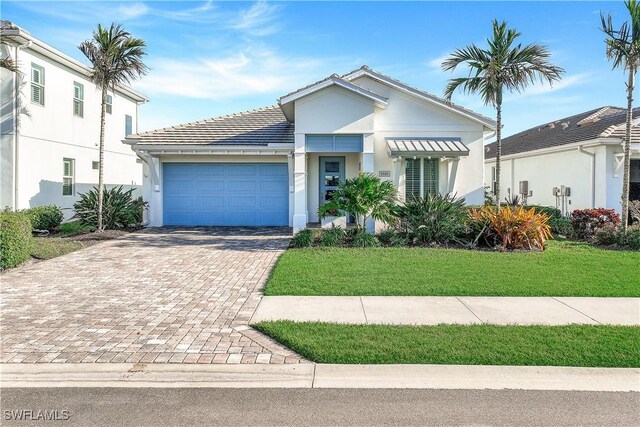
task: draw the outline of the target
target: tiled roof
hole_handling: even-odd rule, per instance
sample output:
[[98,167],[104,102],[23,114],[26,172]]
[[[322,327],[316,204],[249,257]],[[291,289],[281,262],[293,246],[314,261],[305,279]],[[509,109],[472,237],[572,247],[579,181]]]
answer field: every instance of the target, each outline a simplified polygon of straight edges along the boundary
[[269,106],[262,108],[233,114],[151,131],[128,136],[127,140],[133,140],[140,145],[168,145],[177,144],[200,145],[252,145],[265,146],[271,143],[294,143],[294,125],[286,120],[279,106]]
[[[625,133],[626,109],[616,107],[606,106],[540,125],[508,137],[502,140],[502,156],[565,145],[572,143],[600,138],[622,138]],[[496,142],[486,145],[485,159],[496,158]],[[632,142],[640,142],[640,129],[637,125],[632,130]],[[640,113],[640,107],[633,110],[634,120]]]

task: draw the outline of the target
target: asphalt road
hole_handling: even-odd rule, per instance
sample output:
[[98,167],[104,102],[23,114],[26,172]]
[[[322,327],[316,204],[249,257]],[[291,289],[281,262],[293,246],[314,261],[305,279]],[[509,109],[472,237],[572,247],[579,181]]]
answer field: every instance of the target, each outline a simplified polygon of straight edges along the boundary
[[456,390],[267,389],[70,388],[44,388],[39,389],[1,389],[0,401],[2,413],[1,425],[48,425],[42,421],[11,421],[6,418],[21,410],[33,410],[31,417],[38,416],[38,410],[58,411],[58,417],[63,419],[66,410],[69,419],[49,423],[58,426],[156,426],[227,425],[234,426],[257,425],[403,425],[569,425],[640,426],[640,393],[530,391]]

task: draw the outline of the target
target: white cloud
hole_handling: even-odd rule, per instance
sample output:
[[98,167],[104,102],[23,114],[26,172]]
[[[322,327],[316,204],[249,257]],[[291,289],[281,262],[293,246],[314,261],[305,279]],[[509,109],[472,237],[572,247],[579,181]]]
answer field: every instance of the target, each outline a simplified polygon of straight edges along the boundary
[[118,8],[118,13],[122,20],[136,19],[145,15],[149,13],[150,9],[143,3],[134,3],[130,4],[122,5]]
[[427,61],[427,66],[433,71],[437,71],[442,72],[442,67],[441,69],[442,63],[451,55],[447,53],[431,59]]
[[277,32],[279,28],[278,24],[274,22],[279,16],[280,6],[271,4],[264,1],[258,1],[249,8],[241,10],[230,26],[230,28],[241,31],[253,36],[265,36]]
[[177,60],[166,58],[148,62],[152,72],[135,84],[136,88],[151,96],[159,94],[218,101],[257,95],[273,94],[274,98],[323,77],[322,70],[326,70],[327,75],[334,71],[329,71],[328,64],[335,65],[335,61],[305,58],[283,57],[268,49],[250,47],[236,52],[232,52],[222,56],[198,59],[193,61]]

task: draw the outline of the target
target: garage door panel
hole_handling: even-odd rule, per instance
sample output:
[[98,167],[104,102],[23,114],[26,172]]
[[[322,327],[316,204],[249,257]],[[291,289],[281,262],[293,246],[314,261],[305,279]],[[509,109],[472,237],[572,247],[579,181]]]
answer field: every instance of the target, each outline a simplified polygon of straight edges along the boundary
[[244,226],[288,226],[288,168],[286,164],[204,164],[164,163],[163,168],[163,212],[165,225]]

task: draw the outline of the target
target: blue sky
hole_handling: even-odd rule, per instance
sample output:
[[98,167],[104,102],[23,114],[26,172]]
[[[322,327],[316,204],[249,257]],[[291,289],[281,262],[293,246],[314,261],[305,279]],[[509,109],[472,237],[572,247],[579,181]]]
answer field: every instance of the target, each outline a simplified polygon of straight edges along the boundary
[[[438,68],[443,58],[457,48],[472,43],[483,45],[491,30],[491,18],[506,20],[521,32],[522,43],[541,42],[550,47],[553,62],[567,70],[563,80],[551,87],[539,85],[506,97],[504,109],[504,133],[508,135],[542,123],[604,105],[625,105],[625,78],[621,70],[612,71],[604,55],[603,35],[599,29],[599,11],[611,12],[617,25],[627,19],[623,2],[241,2],[163,1],[59,2],[11,1],[3,0],[1,14],[49,44],[69,55],[86,63],[76,46],[89,37],[98,23],[120,22],[134,35],[147,41],[150,73],[132,86],[152,99],[140,111],[140,130],[162,127],[273,104],[278,97],[334,73],[345,73],[366,64],[379,71],[440,96],[450,75]],[[494,109],[482,105],[478,96],[458,94],[453,101],[494,118]]]

